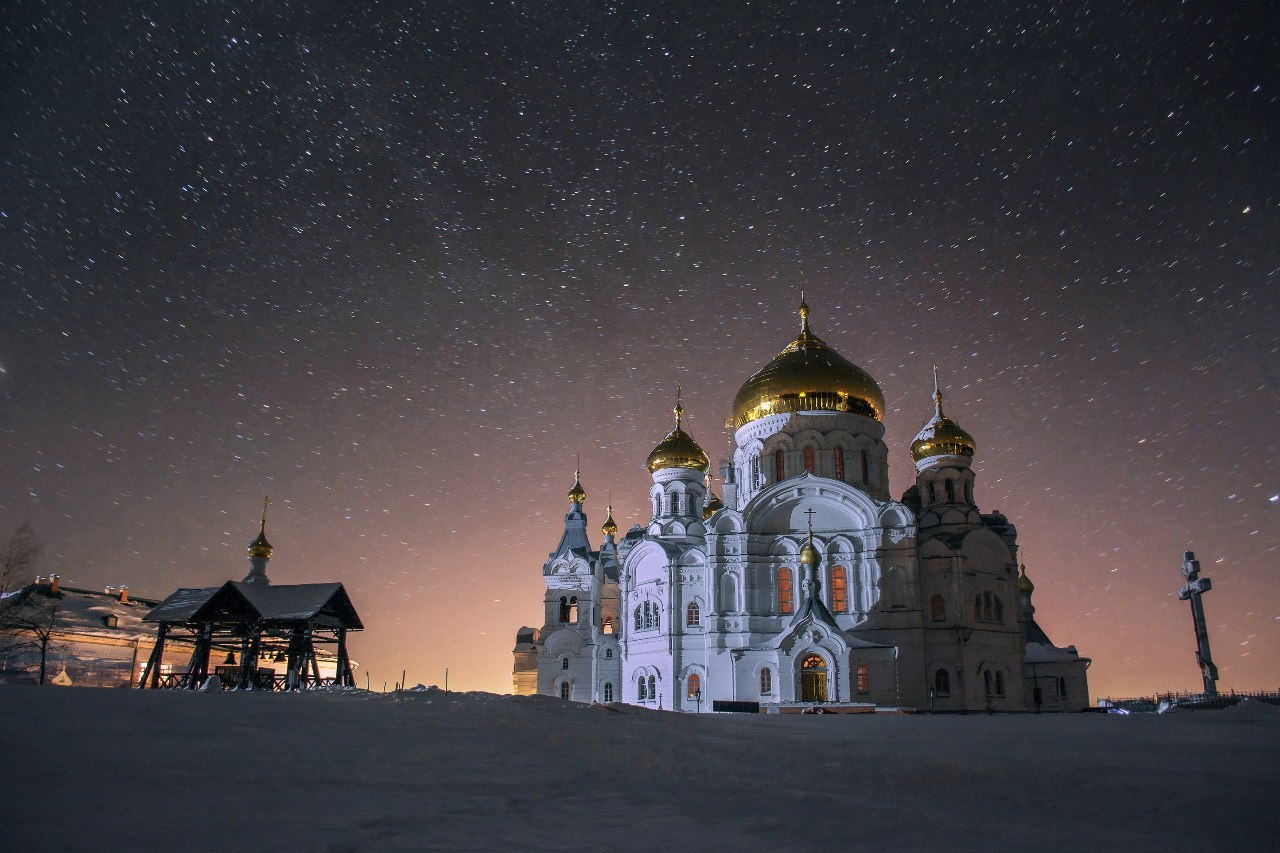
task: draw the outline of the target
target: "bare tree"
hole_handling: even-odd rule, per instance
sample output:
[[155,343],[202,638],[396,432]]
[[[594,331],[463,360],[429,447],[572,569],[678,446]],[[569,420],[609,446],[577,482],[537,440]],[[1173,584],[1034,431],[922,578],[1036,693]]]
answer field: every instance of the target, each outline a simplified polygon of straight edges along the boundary
[[29,665],[27,669],[38,668],[38,684],[45,685],[49,653],[61,646],[55,639],[59,612],[58,600],[33,594],[10,607],[0,621],[0,631],[7,635],[4,639],[10,640],[5,651],[11,654],[15,652],[29,652],[39,656],[38,665]]
[[6,592],[14,585],[25,579],[39,558],[44,546],[37,538],[30,521],[25,521],[16,528],[0,554],[0,593]]

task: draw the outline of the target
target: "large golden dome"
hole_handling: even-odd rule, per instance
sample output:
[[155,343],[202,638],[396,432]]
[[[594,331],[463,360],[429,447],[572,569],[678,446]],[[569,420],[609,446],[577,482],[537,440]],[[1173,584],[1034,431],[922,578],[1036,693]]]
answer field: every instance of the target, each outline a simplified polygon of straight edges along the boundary
[[646,465],[651,474],[662,469],[677,467],[694,469],[705,473],[709,468],[709,458],[693,438],[682,429],[681,422],[683,411],[678,392],[677,404],[673,410],[676,418],[675,428],[664,437],[649,455]]
[[882,420],[885,409],[883,394],[874,379],[866,372],[841,356],[810,332],[808,324],[809,309],[802,299],[799,311],[802,323],[801,333],[772,360],[749,378],[735,397],[732,416],[726,426],[736,429],[747,423],[774,414],[803,411],[826,411],[855,413]]
[[973,457],[976,450],[976,444],[973,438],[955,422],[942,413],[942,396],[938,387],[935,367],[934,378],[934,392],[935,414],[924,426],[911,444],[911,454],[914,462],[918,463],[926,459],[939,456],[958,456]]

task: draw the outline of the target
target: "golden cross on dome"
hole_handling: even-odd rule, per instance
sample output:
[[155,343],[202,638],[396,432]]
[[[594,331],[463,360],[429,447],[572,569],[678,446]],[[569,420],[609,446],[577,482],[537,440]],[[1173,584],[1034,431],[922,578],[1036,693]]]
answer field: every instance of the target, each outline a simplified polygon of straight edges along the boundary
[[262,520],[261,522],[263,527],[265,527],[265,522],[267,514],[267,510],[269,503],[269,496],[264,496],[263,503]]
[[811,508],[803,512],[808,516],[807,520],[809,541],[812,543],[812,517],[816,512]]

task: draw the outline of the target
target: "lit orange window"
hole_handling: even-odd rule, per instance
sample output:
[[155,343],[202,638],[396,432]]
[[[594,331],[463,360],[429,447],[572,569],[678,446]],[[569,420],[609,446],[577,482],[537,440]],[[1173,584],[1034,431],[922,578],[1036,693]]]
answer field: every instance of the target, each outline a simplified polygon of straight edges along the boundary
[[844,613],[848,611],[847,579],[845,567],[835,565],[831,570],[831,608],[834,613]]
[[834,450],[834,466],[836,479],[843,480],[845,476],[843,448],[837,447]]
[[869,668],[865,665],[859,665],[856,671],[856,677],[857,689],[859,693],[868,693],[870,690],[870,685]]
[[813,447],[805,447],[803,453],[805,469],[811,474],[815,474],[815,455]]
[[777,582],[777,613],[783,615],[793,613],[793,582],[792,573],[789,568],[778,569]]
[[687,679],[687,694],[689,699],[695,700],[699,698],[701,693],[700,678],[699,674],[690,674]]

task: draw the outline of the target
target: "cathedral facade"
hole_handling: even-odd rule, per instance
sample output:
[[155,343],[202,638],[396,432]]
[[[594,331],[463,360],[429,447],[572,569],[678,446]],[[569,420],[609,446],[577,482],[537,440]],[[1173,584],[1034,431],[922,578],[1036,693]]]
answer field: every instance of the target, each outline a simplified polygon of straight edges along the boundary
[[813,335],[802,299],[800,334],[741,386],[727,426],[735,431],[733,458],[722,467],[723,500],[714,494],[707,455],[684,427],[678,398],[674,427],[648,455],[650,519],[619,538],[610,505],[598,550],[590,545],[582,479],[575,477],[561,540],[544,564],[544,625],[518,631],[513,684],[516,693],[540,693],[583,702],[622,702],[690,712],[735,708],[900,707],[938,711],[1077,710],[1087,706],[1086,659],[1072,647],[1055,647],[1034,620],[1033,585],[1019,565],[1016,529],[1003,514],[980,512],[974,499],[974,439],[944,413],[935,374],[933,412],[910,447],[917,479],[898,501],[890,497],[883,394],[873,378]]

